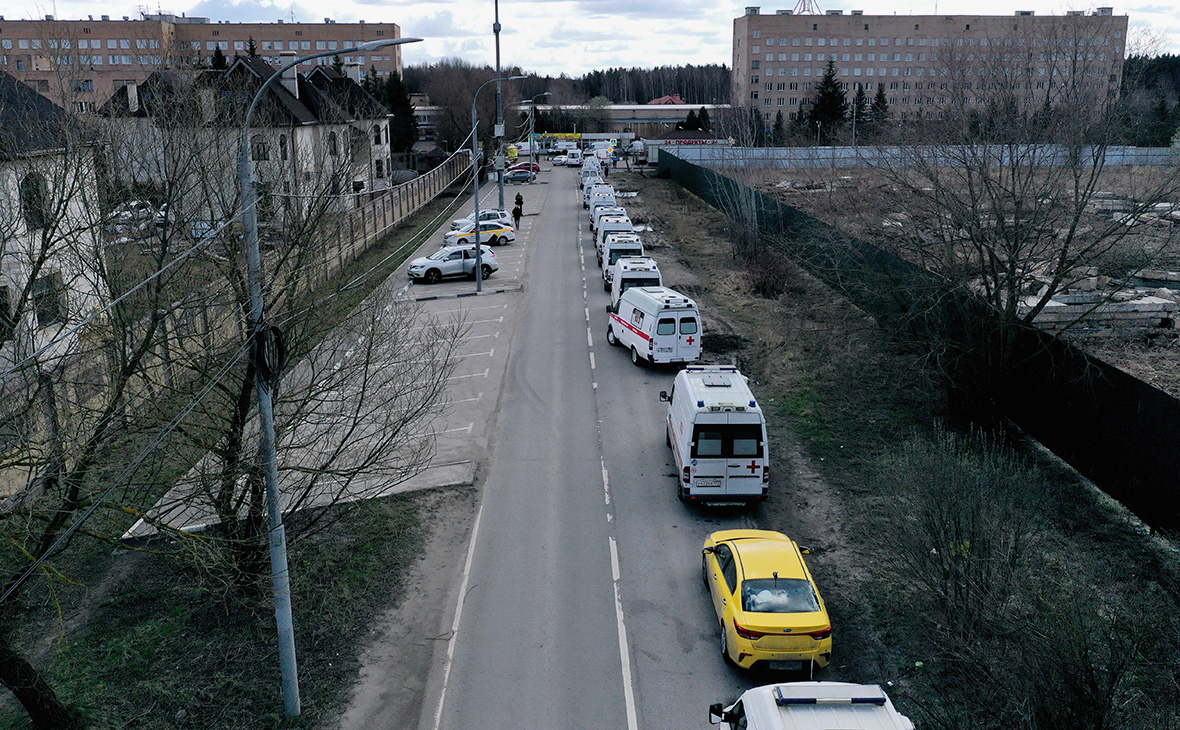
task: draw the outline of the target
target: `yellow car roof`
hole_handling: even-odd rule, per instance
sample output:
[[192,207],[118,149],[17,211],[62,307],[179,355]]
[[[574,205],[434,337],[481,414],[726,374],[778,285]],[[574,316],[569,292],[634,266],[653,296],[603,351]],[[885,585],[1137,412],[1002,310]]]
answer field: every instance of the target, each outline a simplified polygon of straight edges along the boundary
[[777,570],[779,578],[795,578],[804,579],[808,577],[794,543],[786,536],[777,532],[758,530],[733,530],[715,534],[715,539],[724,540],[731,545],[740,562],[744,579],[771,578]]

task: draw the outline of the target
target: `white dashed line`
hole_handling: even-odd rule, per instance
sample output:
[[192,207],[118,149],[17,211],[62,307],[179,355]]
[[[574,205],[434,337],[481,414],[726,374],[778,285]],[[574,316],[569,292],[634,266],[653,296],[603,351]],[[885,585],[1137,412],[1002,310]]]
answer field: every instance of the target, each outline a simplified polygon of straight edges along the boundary
[[628,730],[637,730],[638,726],[634,695],[632,684],[631,664],[619,586],[620,574],[617,546],[614,537],[608,537],[611,557],[611,566],[614,585],[614,594],[618,636],[623,682],[625,704]]
[[592,351],[590,354],[589,352],[589,357],[591,369],[594,370],[595,368],[595,359],[594,354]]

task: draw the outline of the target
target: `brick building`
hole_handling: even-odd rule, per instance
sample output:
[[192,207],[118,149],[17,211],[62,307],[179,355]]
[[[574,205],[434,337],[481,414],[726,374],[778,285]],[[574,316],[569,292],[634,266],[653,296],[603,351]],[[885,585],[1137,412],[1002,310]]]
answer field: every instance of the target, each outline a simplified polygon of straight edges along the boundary
[[[217,48],[231,61],[235,55],[246,55],[250,39],[254,41],[257,55],[275,65],[284,51],[302,55],[351,47],[358,43],[402,37],[397,23],[338,23],[326,17],[323,23],[282,22],[266,23],[211,22],[209,18],[144,14],[140,19],[100,17],[83,20],[55,20],[51,15],[42,20],[8,20],[0,16],[0,68],[64,107],[76,112],[94,112],[123,85],[144,82],[154,71],[171,68],[188,69],[199,63],[209,66]],[[373,68],[380,77],[402,69],[401,46],[391,46],[375,54],[340,56],[345,64],[359,64],[363,77]],[[300,65],[302,72],[333,63],[330,57]]]
[[1029,106],[1084,99],[1097,105],[1119,94],[1128,19],[1103,6],[1090,15],[1074,10],[1063,16],[1037,16],[1031,11],[1019,11],[1013,16],[865,15],[855,9],[847,15],[836,9],[819,16],[782,10],[763,16],[758,7],[746,7],[746,13],[734,20],[732,99],[735,105],[759,108],[767,121],[781,111],[786,119],[806,111],[829,60],[834,61],[838,78],[851,99],[860,85],[871,100],[881,84],[896,119],[932,118],[956,103],[966,108],[982,108],[999,96],[1013,97]]

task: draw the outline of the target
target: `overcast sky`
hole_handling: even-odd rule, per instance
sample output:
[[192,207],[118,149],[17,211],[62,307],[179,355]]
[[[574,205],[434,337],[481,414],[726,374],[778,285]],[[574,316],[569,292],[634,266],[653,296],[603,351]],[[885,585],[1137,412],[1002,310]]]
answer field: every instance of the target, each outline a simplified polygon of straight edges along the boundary
[[[596,68],[731,63],[732,20],[744,12],[745,3],[718,3],[712,0],[503,0],[499,2],[501,62],[542,74],[577,76]],[[182,13],[220,20],[259,22],[287,21],[320,22],[327,15],[340,22],[393,22],[400,25],[403,36],[422,37],[426,41],[404,47],[404,63],[414,64],[459,56],[473,63],[495,65],[495,50],[492,27],[495,11],[494,0],[424,0],[394,4],[385,0],[336,0],[321,7],[308,0],[285,2],[281,0],[151,0],[150,6],[126,2],[90,3],[68,0],[53,3],[0,0],[0,14],[10,19],[38,18],[50,13],[61,19],[82,19],[88,14],[138,17],[140,11]],[[1143,48],[1152,53],[1180,53],[1180,7],[1156,1],[1128,7],[1114,5],[1114,14],[1130,16],[1130,53]],[[822,10],[862,10],[867,14],[966,14],[980,11],[980,3],[967,0],[928,0],[899,9],[897,3],[880,0],[830,1],[820,5]],[[1003,0],[985,5],[989,14],[1010,15],[1017,10],[1034,10],[1038,15],[1061,14],[1071,9],[1093,10],[1094,6]],[[791,4],[761,5],[763,14],[795,7]]]

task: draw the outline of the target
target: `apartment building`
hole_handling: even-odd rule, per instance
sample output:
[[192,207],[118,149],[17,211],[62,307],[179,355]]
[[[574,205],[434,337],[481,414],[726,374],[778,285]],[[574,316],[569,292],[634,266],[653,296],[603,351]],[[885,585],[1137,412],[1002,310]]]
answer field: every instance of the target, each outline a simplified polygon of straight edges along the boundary
[[[268,63],[277,64],[282,53],[291,51],[299,55],[349,48],[363,42],[402,37],[397,23],[338,23],[326,17],[322,23],[283,22],[265,23],[230,23],[199,17],[143,14],[140,19],[106,17],[59,21],[49,14],[42,20],[8,20],[0,15],[0,68],[68,110],[84,113],[95,111],[122,86],[145,81],[155,70],[209,66],[218,48],[231,62],[236,54],[245,56],[253,39],[256,54]],[[341,55],[344,64],[359,64],[363,78],[373,68],[380,77],[403,70],[400,46],[391,46],[375,54]],[[301,72],[333,64],[330,56],[300,65]]]
[[1036,16],[1033,11],[1020,11],[1012,16],[960,15],[865,15],[860,11],[831,10],[821,15],[779,10],[772,15],[762,15],[759,7],[747,7],[745,14],[734,20],[732,98],[734,105],[758,108],[769,122],[781,111],[787,119],[807,110],[830,59],[850,101],[858,88],[863,88],[870,100],[883,86],[894,119],[937,118],[953,105],[980,109],[1003,94],[1030,106],[1080,101],[1098,105],[1117,95],[1122,75],[1128,19],[1103,6],[1089,15],[1073,10],[1061,16]]

